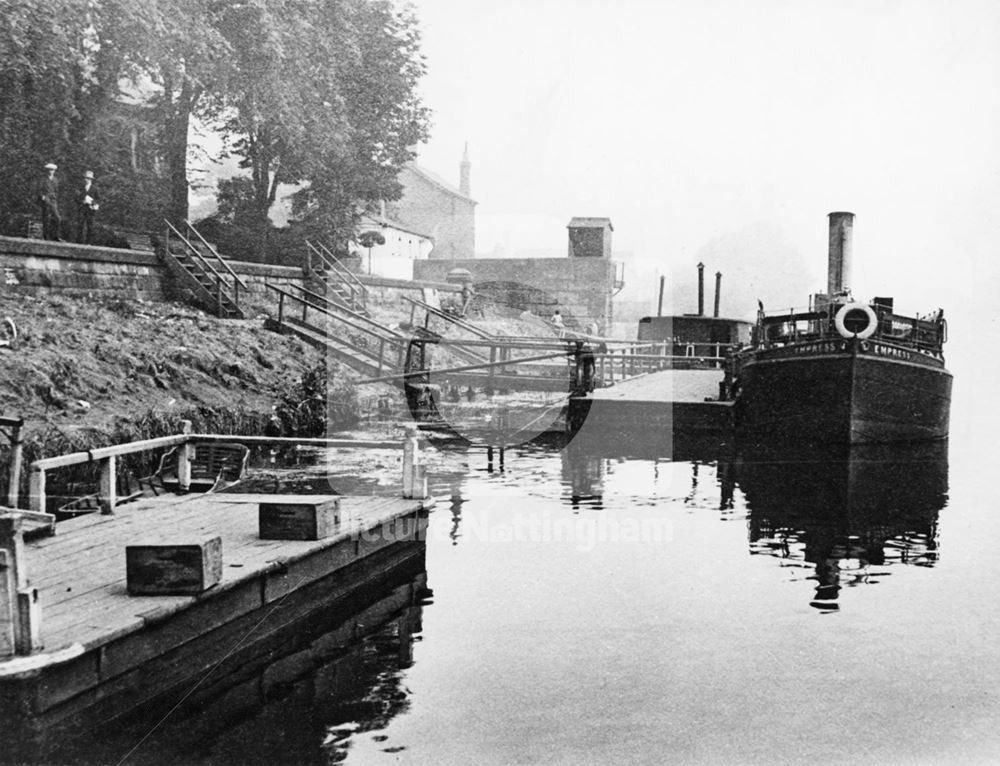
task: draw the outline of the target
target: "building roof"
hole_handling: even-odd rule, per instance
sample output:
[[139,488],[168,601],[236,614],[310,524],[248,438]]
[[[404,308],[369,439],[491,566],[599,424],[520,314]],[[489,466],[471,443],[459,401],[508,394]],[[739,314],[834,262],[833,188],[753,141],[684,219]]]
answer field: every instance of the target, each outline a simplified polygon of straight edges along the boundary
[[475,202],[472,198],[462,193],[459,189],[452,185],[436,174],[422,167],[411,161],[406,164],[407,167],[421,177],[448,193],[458,197],[464,200]]
[[424,238],[434,243],[434,237],[430,234],[417,230],[411,226],[400,223],[388,217],[370,213],[364,213],[361,220],[363,227],[386,227],[403,232]]
[[606,228],[613,230],[610,218],[604,217],[573,217],[566,228]]

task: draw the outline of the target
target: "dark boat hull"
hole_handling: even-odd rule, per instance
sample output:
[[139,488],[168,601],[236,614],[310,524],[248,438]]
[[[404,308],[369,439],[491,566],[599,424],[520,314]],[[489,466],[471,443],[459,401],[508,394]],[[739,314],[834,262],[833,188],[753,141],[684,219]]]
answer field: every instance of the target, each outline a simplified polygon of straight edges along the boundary
[[802,442],[855,444],[942,439],[948,436],[952,377],[940,357],[879,341],[823,340],[747,352],[738,360],[739,393],[736,406],[737,429],[753,437],[780,438]]

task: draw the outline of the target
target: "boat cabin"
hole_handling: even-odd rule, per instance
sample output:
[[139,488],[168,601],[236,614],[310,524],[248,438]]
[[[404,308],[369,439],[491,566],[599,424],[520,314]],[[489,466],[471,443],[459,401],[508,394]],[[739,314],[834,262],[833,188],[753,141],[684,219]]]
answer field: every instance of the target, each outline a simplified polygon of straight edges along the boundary
[[790,309],[786,312],[759,312],[757,323],[753,329],[751,345],[756,348],[772,348],[805,341],[840,338],[882,341],[940,355],[947,336],[947,327],[941,309],[926,316],[907,317],[893,313],[893,298],[876,298],[869,303],[852,301],[847,295],[829,299],[824,295],[816,295],[809,310]]

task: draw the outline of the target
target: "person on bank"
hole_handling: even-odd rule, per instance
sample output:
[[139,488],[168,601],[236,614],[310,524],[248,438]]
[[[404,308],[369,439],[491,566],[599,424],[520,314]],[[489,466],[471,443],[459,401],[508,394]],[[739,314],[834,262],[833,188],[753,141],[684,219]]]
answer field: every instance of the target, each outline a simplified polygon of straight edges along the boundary
[[47,175],[40,182],[37,195],[37,201],[40,207],[42,220],[43,236],[46,240],[60,241],[61,219],[58,203],[59,189],[59,183],[55,176],[57,165],[53,163],[49,163],[44,166]]
[[75,196],[77,208],[77,242],[83,244],[91,244],[92,236],[95,213],[99,208],[98,193],[94,183],[94,173],[88,169],[83,175],[83,180]]
[[563,338],[565,331],[565,327],[563,318],[559,309],[556,309],[550,318],[550,322],[554,327],[559,338]]

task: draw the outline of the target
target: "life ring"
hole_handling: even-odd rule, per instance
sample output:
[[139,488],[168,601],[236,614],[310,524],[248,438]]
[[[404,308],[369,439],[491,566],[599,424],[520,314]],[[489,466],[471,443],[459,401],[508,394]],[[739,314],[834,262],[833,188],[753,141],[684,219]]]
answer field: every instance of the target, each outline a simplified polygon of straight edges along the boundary
[[[857,302],[853,302],[843,305],[837,312],[834,320],[836,329],[841,336],[845,338],[850,338],[867,339],[875,332],[878,322],[876,314],[869,305]],[[857,332],[853,332],[845,326],[845,320],[849,314],[857,311],[861,311],[867,316],[867,323],[863,330]]]

